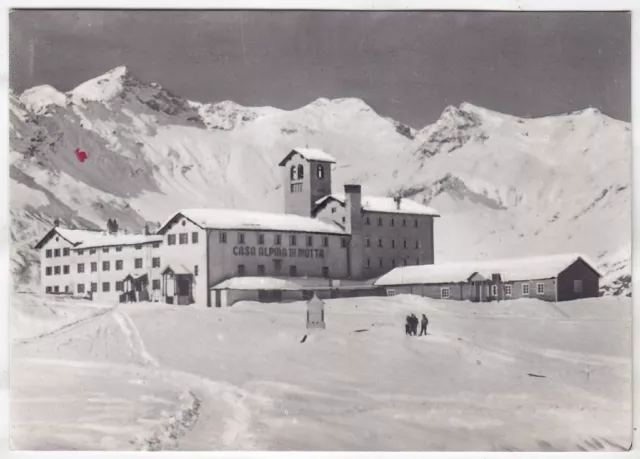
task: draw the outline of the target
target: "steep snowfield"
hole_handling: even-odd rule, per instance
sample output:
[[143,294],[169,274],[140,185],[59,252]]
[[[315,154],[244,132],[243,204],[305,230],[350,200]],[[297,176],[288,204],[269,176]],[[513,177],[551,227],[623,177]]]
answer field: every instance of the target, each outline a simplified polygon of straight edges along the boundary
[[[121,227],[139,230],[146,221],[155,225],[180,208],[229,207],[274,211],[282,211],[281,172],[276,163],[294,146],[321,148],[339,160],[333,175],[336,193],[347,182],[362,183],[367,194],[382,195],[399,191],[433,207],[444,215],[436,224],[436,261],[563,252],[582,252],[596,260],[606,275],[606,288],[609,293],[628,293],[630,286],[630,126],[591,109],[571,114],[534,119],[521,119],[466,104],[447,108],[439,121],[418,131],[379,115],[359,99],[320,99],[290,112],[271,107],[246,108],[230,101],[212,104],[186,100],[154,83],[141,83],[124,67],[119,67],[62,95],[52,88],[35,88],[10,97],[12,202],[14,279],[20,283],[37,281],[32,246],[57,216],[64,224],[90,228],[103,227],[107,217],[117,217]],[[73,153],[77,147],[88,153],[89,161],[78,162]]]
[[[119,306],[92,318],[50,334],[12,345],[12,441],[14,448],[51,449],[312,450],[479,450],[502,451],[527,450],[621,450],[629,447],[631,439],[631,299],[609,297],[553,304],[530,299],[484,304],[432,300],[405,296],[330,300],[325,303],[326,330],[312,333],[301,343],[305,330],[305,303],[277,304],[239,303],[228,309],[201,309],[148,304]],[[430,320],[427,337],[404,336],[404,317],[409,313],[426,313]],[[40,316],[45,321],[51,301],[16,295],[12,308],[24,310],[24,305],[43,300]]]

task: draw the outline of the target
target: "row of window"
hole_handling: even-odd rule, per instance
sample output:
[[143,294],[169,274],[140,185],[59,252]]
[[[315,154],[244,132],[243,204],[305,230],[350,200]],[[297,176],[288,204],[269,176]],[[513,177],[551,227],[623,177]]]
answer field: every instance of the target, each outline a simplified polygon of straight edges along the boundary
[[[274,274],[282,274],[282,260],[273,260]],[[245,276],[249,274],[244,264],[240,264],[237,268],[237,276]],[[289,271],[288,275],[291,277],[298,277],[297,267],[296,265],[289,266]],[[256,275],[261,276],[266,275],[266,265],[258,265],[257,268]],[[329,267],[322,267],[322,277],[329,278]]]
[[[84,294],[86,290],[94,293],[98,291],[98,282],[92,282],[86,286],[83,284],[77,284],[77,288],[76,292],[79,294]],[[46,286],[46,293],[60,293],[60,289],[59,286]],[[113,291],[124,291],[124,281],[116,281],[114,286],[115,290]],[[152,282],[152,290],[160,290],[161,286],[160,279],[153,279]],[[102,282],[102,292],[111,292],[111,282]],[[66,293],[70,293],[70,289],[68,285],[66,285],[64,291]],[[84,289],[88,286],[88,290]]]
[[[390,226],[395,228],[396,224],[396,219],[397,218],[393,217],[390,220]],[[378,216],[377,221],[377,225],[379,226],[383,226],[383,218]],[[407,220],[406,218],[402,218],[401,222],[401,226],[403,227],[407,227]],[[365,219],[365,225],[371,225],[371,219],[368,215]],[[416,228],[419,227],[419,221],[418,219],[414,219],[414,224],[412,225]]]
[[[380,268],[382,268],[385,266],[384,259],[380,258],[378,263]],[[406,266],[411,263],[406,259],[402,259],[401,264],[402,266]],[[371,259],[368,258],[366,261],[366,267],[368,268],[372,267]],[[391,267],[394,268],[397,266],[401,266],[396,264],[396,260],[392,258],[391,263]],[[416,257],[416,265],[420,265],[420,259]]]
[[[47,249],[45,253],[46,258],[57,257],[64,256],[70,256],[70,248],[62,248],[62,253],[60,249]],[[111,248],[112,247],[102,247],[101,250],[104,253],[109,253]],[[115,252],[122,252],[123,246],[114,246]],[[160,242],[155,242],[151,244],[153,248],[160,248]],[[135,244],[134,247],[137,250],[141,250],[144,244]],[[89,254],[96,254],[98,249],[96,248],[89,249]],[[84,249],[78,249],[77,251],[78,255],[84,255]],[[197,242],[197,236],[196,239]]]
[[[303,165],[292,165],[290,168],[290,180],[302,180],[304,177],[304,169]],[[321,179],[324,178],[324,166],[319,164],[316,167],[316,176]]]
[[[187,232],[178,234],[178,241],[180,245],[189,244],[189,234]],[[176,234],[169,234],[167,237],[167,245],[176,245]],[[191,232],[191,243],[194,244],[198,243],[199,239],[198,240],[199,232]]]
[[[64,274],[70,274],[70,265],[65,265],[61,266],[45,267],[45,273],[47,276],[54,275]],[[143,258],[136,258],[134,261],[134,269],[143,269]],[[102,261],[102,271],[111,271],[111,261]],[[152,260],[152,268],[160,268],[161,262],[159,257],[154,257]],[[115,260],[115,270],[118,271],[123,270],[123,260]],[[85,263],[77,263],[77,273],[85,273]],[[98,272],[98,262],[91,262],[90,265],[91,272]]]
[[[383,239],[379,238],[377,243],[377,247],[381,248],[385,248],[384,247]],[[403,247],[401,248],[407,249],[409,245],[407,239],[403,240]],[[365,243],[366,247],[371,247],[371,242],[370,238],[366,238]],[[396,248],[396,240],[392,238],[391,243],[391,249]],[[416,239],[415,243],[415,247],[416,249],[420,248],[420,241]]]
[[[245,233],[239,232],[237,235],[237,244],[242,245],[247,244]],[[315,243],[313,235],[307,235],[304,239],[306,247],[313,247]],[[273,234],[273,245],[277,246],[282,245],[282,234]],[[266,235],[258,232],[257,237],[257,245],[266,245]],[[297,246],[298,242],[298,235],[292,234],[289,237],[289,246]],[[227,233],[225,232],[219,232],[219,242],[224,244],[228,242]],[[328,247],[329,243],[329,236],[322,236],[321,243],[322,247]],[[341,238],[341,247],[344,248],[347,246],[347,238]]]

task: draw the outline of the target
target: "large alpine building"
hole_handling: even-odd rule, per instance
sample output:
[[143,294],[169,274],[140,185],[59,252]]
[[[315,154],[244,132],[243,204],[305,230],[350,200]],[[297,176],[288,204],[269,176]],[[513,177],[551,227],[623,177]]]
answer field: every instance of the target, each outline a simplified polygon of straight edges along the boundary
[[375,278],[399,266],[434,264],[434,218],[439,216],[436,210],[407,199],[362,195],[361,185],[345,185],[343,192],[333,193],[331,180],[333,157],[318,149],[297,148],[290,151],[279,164],[283,170],[285,214],[280,214],[230,209],[185,209],[170,216],[154,235],[115,234],[53,227],[35,247],[41,251],[41,281],[43,292],[86,296],[105,301],[121,302],[150,300],[178,304],[220,305],[222,301],[209,292],[220,292],[213,287],[231,278],[239,277],[310,278],[361,281]]

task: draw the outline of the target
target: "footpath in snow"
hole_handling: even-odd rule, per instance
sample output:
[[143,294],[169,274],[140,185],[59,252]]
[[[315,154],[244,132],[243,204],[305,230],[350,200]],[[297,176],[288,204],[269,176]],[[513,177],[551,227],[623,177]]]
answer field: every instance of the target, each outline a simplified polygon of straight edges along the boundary
[[[305,327],[305,303],[274,304],[240,303],[225,309],[166,306],[154,304],[121,305],[52,332],[31,334],[31,339],[14,342],[12,350],[12,445],[19,449],[346,450],[621,450],[629,447],[631,436],[631,300],[609,297],[554,304],[525,299],[487,304],[439,301],[404,295],[390,298],[339,299],[326,301],[326,330],[309,333]],[[404,334],[404,317],[410,312],[429,316],[429,336],[409,337]],[[42,309],[64,307],[31,297],[15,304],[43,301]]]

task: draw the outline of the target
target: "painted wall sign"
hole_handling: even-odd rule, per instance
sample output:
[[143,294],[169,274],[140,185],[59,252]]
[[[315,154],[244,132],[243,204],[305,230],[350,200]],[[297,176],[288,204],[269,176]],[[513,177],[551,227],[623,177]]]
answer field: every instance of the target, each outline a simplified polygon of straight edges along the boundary
[[304,248],[293,248],[271,247],[240,246],[234,246],[232,251],[234,256],[248,256],[294,258],[324,258],[324,249]]

